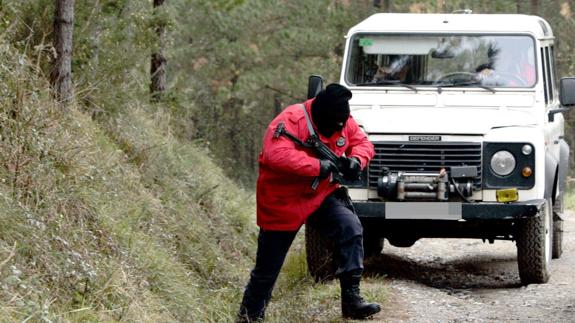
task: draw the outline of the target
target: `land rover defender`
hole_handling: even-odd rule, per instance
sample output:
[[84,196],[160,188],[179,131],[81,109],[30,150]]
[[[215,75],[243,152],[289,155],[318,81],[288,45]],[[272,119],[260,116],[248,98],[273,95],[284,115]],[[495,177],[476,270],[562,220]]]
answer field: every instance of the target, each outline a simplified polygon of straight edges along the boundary
[[[554,37],[550,25],[541,17],[521,15],[450,14],[374,14],[350,29],[347,35],[340,83],[352,90],[351,109],[353,116],[375,146],[375,156],[359,181],[346,183],[356,211],[364,226],[364,248],[366,257],[381,254],[384,238],[393,246],[410,247],[420,238],[477,238],[491,243],[495,240],[512,240],[516,242],[519,274],[522,284],[545,283],[549,278],[551,259],[560,257],[562,252],[563,206],[570,149],[564,138],[564,114],[575,101],[575,78],[564,78],[559,81],[555,63]],[[334,262],[329,241],[324,240],[311,228],[306,228],[306,246],[309,271],[318,281],[334,273]],[[311,76],[308,86],[308,97],[314,97],[323,86],[321,77]]]

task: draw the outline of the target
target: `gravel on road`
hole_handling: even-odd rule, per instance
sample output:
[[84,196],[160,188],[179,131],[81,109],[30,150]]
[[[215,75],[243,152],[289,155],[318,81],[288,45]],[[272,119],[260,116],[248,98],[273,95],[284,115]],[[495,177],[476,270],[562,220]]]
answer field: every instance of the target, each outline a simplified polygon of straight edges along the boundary
[[374,277],[383,276],[391,295],[382,312],[374,318],[374,322],[575,322],[575,276],[573,272],[575,268],[575,213],[571,212],[566,215],[563,250],[562,258],[552,260],[551,269],[551,278],[547,284],[521,286],[517,266],[517,254],[515,242],[507,241],[497,241],[493,244],[484,243],[480,240],[462,239],[421,239],[411,248],[396,248],[386,243],[382,254],[366,261],[366,275]]

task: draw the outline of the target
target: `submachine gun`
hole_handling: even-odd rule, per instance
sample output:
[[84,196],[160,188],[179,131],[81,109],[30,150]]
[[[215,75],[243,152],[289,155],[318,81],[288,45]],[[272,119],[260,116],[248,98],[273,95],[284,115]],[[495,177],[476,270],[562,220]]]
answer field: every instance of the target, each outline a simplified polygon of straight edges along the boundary
[[[275,129],[273,137],[277,138],[282,135],[288,138],[298,145],[313,150],[318,158],[328,160],[334,164],[337,168],[332,173],[332,182],[341,183],[343,180],[343,175],[340,169],[342,168],[343,158],[339,157],[328,147],[322,142],[312,129],[313,132],[310,132],[310,135],[305,142],[288,132],[285,128],[285,124],[281,121]],[[320,178],[316,177],[312,183],[312,189],[315,190],[319,184]],[[308,127],[309,125],[309,118],[308,120]]]

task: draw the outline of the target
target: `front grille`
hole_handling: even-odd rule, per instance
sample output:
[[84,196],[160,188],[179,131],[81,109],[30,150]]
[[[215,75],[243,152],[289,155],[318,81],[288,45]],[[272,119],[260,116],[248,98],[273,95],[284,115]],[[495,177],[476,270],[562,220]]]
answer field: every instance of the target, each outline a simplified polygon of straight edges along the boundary
[[474,181],[474,189],[481,189],[481,181],[482,144],[473,142],[440,142],[427,143],[395,142],[373,142],[375,149],[375,155],[370,163],[368,171],[369,185],[370,188],[377,188],[377,181],[383,174],[383,168],[386,167],[391,171],[428,172],[439,172],[443,167],[449,172],[451,166],[476,166],[478,174]]

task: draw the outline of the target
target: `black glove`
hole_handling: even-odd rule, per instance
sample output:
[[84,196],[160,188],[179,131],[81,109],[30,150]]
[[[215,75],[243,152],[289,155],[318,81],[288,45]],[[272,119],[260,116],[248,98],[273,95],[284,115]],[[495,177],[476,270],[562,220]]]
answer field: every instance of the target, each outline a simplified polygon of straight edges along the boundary
[[320,161],[320,169],[319,178],[322,179],[326,178],[333,172],[337,172],[338,170],[337,166],[332,162],[328,160],[322,159]]
[[360,178],[361,170],[361,165],[359,161],[356,157],[343,157],[342,156],[341,161],[342,166],[340,168],[341,173],[342,171],[343,176],[346,181],[355,181],[359,179]]

